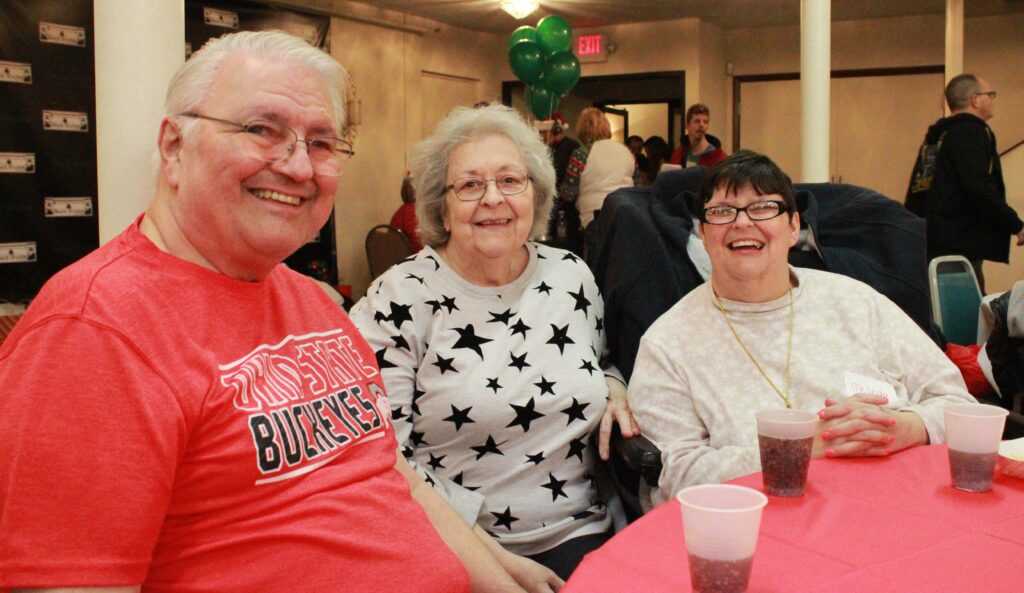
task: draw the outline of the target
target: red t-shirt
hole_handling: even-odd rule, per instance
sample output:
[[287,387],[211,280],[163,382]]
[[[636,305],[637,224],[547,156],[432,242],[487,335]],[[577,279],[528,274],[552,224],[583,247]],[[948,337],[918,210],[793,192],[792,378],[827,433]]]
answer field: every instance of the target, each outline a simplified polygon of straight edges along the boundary
[[237,281],[161,252],[139,232],[137,222],[126,232],[50,280],[0,350],[0,588],[143,584],[143,591],[412,591],[444,593],[470,590],[465,570],[435,532],[395,466],[396,448],[388,404],[373,353],[343,312],[312,282],[280,265],[259,284]]
[[404,232],[409,238],[412,249],[415,254],[422,249],[422,244],[417,234],[418,222],[415,209],[415,203],[403,203],[395,212],[390,222],[390,225]]

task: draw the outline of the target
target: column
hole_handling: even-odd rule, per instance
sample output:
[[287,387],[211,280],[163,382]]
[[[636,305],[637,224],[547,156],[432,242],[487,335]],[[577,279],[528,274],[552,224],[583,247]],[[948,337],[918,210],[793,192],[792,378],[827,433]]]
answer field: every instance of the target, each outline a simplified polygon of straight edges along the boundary
[[167,85],[172,75],[183,62],[185,53],[184,0],[162,0],[150,2],[124,2],[120,0],[94,0],[98,190],[99,238],[101,244],[118,234],[145,209],[154,192],[156,144]]
[[[963,0],[946,0],[945,43],[945,82],[947,83],[954,77],[963,73],[964,33],[964,5]],[[949,107],[945,105],[946,114],[949,115]]]
[[801,0],[801,79],[802,141],[802,171],[799,181],[805,183],[828,182],[830,173],[830,62],[831,6],[830,0]]

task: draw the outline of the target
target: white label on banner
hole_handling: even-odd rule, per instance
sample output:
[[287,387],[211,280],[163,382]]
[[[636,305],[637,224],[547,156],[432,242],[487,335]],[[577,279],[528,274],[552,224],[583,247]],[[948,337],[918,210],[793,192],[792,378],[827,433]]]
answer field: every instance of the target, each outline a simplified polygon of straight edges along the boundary
[[61,198],[45,198],[44,203],[45,217],[91,217],[93,214],[93,203],[91,197],[63,197]]
[[86,33],[84,28],[57,24],[45,22],[39,22],[39,41],[46,43],[60,44],[79,47],[86,47]]
[[186,42],[185,45],[185,56],[186,60],[191,57],[191,56],[193,52],[192,48],[192,44],[190,42]]
[[37,260],[36,242],[19,242],[17,243],[0,243],[0,264],[5,263],[10,263],[33,262]]
[[204,7],[204,20],[205,24],[234,29],[239,29],[239,20],[238,13],[235,12]]
[[48,110],[43,110],[43,130],[60,131],[88,132],[89,128],[88,121],[88,114],[80,112],[72,112]]
[[35,157],[34,153],[4,153],[0,152],[0,173],[35,173]]
[[7,82],[27,84],[32,84],[32,71],[31,64],[5,61],[0,61],[0,82]]

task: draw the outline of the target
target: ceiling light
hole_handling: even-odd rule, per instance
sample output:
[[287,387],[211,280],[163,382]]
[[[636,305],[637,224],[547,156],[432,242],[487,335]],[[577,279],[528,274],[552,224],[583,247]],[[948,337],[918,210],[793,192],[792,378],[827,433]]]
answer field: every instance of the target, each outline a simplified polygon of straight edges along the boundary
[[516,19],[523,19],[537,9],[539,4],[537,0],[501,0],[500,7]]

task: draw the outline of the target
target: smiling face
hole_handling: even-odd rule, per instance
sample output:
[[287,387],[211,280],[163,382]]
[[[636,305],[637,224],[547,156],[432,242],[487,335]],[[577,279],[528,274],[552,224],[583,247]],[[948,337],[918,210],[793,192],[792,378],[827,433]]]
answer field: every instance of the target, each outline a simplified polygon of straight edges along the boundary
[[[251,142],[239,129],[213,121],[195,120],[187,136],[181,137],[179,123],[167,119],[161,132],[160,148],[164,158],[163,175],[174,196],[168,201],[176,230],[203,261],[196,262],[236,278],[249,280],[263,278],[272,268],[312,238],[330,216],[339,178],[314,173],[304,145],[300,143],[286,161],[268,163],[255,156]],[[243,123],[256,119],[273,120],[294,129],[301,139],[315,135],[338,135],[327,90],[316,72],[307,67],[238,52],[225,59],[212,86],[195,111],[203,115]]]
[[[459,200],[453,191],[448,191],[445,198],[447,211],[444,218],[445,228],[451,233],[446,248],[455,254],[465,266],[479,268],[511,262],[525,254],[523,247],[529,236],[533,224],[534,192],[532,181],[522,193],[509,196],[502,195],[494,182],[488,182],[482,199],[467,202]],[[453,184],[456,179],[470,177],[494,179],[507,172],[529,172],[517,146],[505,136],[493,134],[466,140],[451,152],[446,183]]]
[[[719,296],[730,300],[748,302],[765,302],[783,295],[789,287],[788,250],[797,242],[799,234],[799,214],[793,213],[791,220],[787,213],[764,221],[751,221],[745,212],[740,212],[733,223],[718,225],[701,223],[700,230],[703,241],[712,263],[712,286]],[[723,184],[715,190],[705,207],[723,205],[743,207],[754,202],[769,200],[783,200],[780,195],[760,195],[748,185],[728,195]]]

